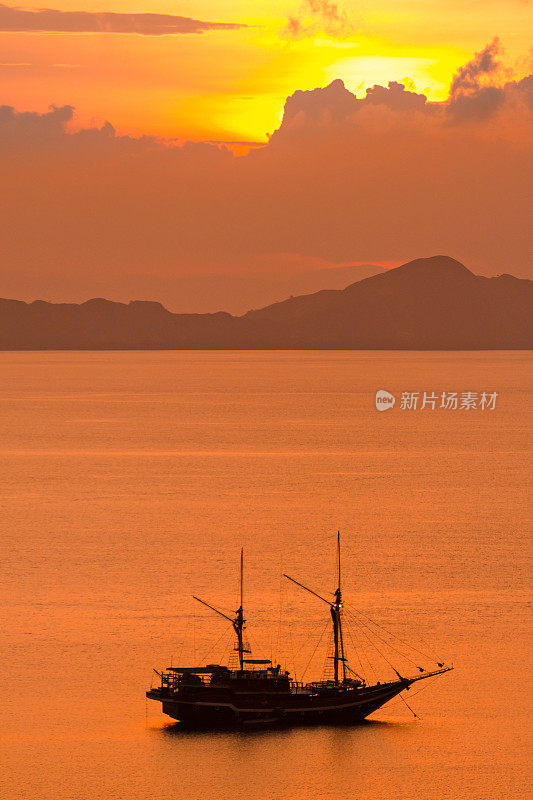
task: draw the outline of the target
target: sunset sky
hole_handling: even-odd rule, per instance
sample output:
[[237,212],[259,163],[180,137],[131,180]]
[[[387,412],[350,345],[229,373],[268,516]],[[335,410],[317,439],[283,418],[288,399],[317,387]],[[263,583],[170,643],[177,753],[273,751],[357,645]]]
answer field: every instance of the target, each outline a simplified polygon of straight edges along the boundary
[[[1,202],[3,249],[0,295],[27,299],[80,300],[98,293],[120,300],[141,294],[168,302],[174,310],[193,310],[194,296],[185,299],[184,278],[195,295],[198,275],[237,275],[242,277],[357,263],[393,264],[442,251],[489,275],[507,271],[521,276],[531,273],[530,202],[532,71],[533,4],[527,0],[384,0],[334,3],[329,0],[181,0],[51,0],[49,8],[0,4],[0,154],[7,165]],[[200,150],[190,142],[231,143],[231,149]],[[284,111],[286,100],[300,90],[322,90],[294,96]]]
[[[75,105],[77,125],[110,120],[119,132],[183,138],[263,141],[279,124],[285,98],[296,89],[312,89],[340,77],[352,91],[363,91],[368,85],[406,78],[431,99],[445,99],[452,76],[459,66],[497,35],[505,47],[507,68],[518,76],[529,70],[533,8],[529,0],[405,0],[367,0],[335,3],[321,0],[133,0],[59,0],[49,5],[58,12],[85,12],[85,21],[58,14],[33,20],[30,14],[14,25],[5,10],[15,4],[0,5],[0,31],[1,57],[3,102],[25,110],[46,110],[50,103]],[[101,12],[136,15],[136,30],[149,29],[138,14],[177,15],[204,22],[234,24],[236,28],[167,35],[77,32],[92,17],[96,28],[113,30],[113,17],[102,21]],[[19,33],[10,28],[27,28]]]

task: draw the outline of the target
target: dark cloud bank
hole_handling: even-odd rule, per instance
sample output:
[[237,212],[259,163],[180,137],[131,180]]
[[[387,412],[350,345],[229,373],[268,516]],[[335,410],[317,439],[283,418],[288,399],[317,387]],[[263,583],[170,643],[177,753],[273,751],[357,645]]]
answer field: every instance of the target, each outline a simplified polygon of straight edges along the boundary
[[[139,297],[161,300],[174,311],[217,310],[244,311],[249,302],[239,295],[239,284],[245,295],[251,281],[273,280],[307,259],[331,263],[395,263],[437,252],[448,253],[482,274],[508,273],[533,278],[531,224],[533,77],[498,83],[497,42],[493,42],[455,75],[447,102],[435,103],[395,82],[371,88],[359,99],[338,80],[323,89],[294,93],[286,102],[282,124],[265,147],[240,158],[213,144],[189,143],[177,148],[151,138],[118,137],[111,125],[68,133],[74,111],[69,105],[40,114],[0,107],[0,155],[4,166],[0,199],[1,264],[0,295],[26,299],[79,300],[98,294],[116,299]],[[231,274],[235,293],[233,305],[209,289],[211,284]]]
[[40,9],[28,9],[0,4],[0,32],[50,32],[73,33],[112,33],[154,35],[166,35],[200,33],[211,30],[235,30],[246,26],[240,24],[202,21],[182,16],[152,13],[131,13],[68,11],[44,8]]

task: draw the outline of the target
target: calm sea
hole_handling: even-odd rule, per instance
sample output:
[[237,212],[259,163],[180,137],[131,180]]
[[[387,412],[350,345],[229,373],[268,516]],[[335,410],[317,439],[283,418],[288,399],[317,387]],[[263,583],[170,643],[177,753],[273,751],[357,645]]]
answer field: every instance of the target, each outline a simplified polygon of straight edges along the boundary
[[[7,800],[422,800],[510,800],[528,796],[527,573],[531,452],[528,447],[533,396],[530,353],[194,352],[0,353],[1,565],[1,795]],[[334,591],[334,546],[337,529],[342,535],[345,600],[354,615],[356,608],[419,649],[454,663],[454,672],[415,686],[405,695],[418,720],[400,700],[388,705],[359,727],[183,734],[144,696],[156,669],[182,661],[213,662],[231,656],[231,632],[226,623],[192,600],[193,593],[226,610],[236,609],[239,550],[245,548],[245,599],[249,637],[256,657],[276,657],[301,679],[320,679],[327,654],[327,632],[312,655],[327,622],[327,607],[279,578],[285,571],[322,593]],[[373,403],[377,388],[393,392],[499,392],[495,410],[392,409],[378,414]],[[379,658],[356,625],[347,651],[356,669],[380,670]],[[395,662],[409,672],[399,653]]]

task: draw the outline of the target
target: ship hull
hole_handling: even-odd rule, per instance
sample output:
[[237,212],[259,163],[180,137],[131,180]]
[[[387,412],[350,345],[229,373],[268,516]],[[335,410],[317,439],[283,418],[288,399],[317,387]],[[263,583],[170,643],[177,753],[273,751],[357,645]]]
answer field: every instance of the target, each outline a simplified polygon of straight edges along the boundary
[[341,690],[327,694],[291,693],[268,696],[253,693],[213,692],[211,697],[207,696],[200,698],[161,697],[155,692],[148,692],[147,697],[161,701],[163,713],[187,727],[202,728],[229,727],[238,727],[257,724],[311,725],[322,724],[356,724],[399,694],[408,685],[404,682],[398,682],[353,690]]

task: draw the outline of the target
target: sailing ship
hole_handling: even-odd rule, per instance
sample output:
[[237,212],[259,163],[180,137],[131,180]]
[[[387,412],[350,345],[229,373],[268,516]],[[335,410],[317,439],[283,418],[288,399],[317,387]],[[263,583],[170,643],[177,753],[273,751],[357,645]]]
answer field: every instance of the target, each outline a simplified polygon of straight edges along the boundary
[[454,668],[441,661],[435,661],[436,667],[428,670],[418,665],[416,674],[404,676],[390,663],[396,679],[369,683],[349,665],[343,632],[343,605],[341,582],[340,534],[337,538],[337,586],[331,600],[316,592],[288,575],[283,576],[329,606],[333,638],[333,675],[329,679],[306,683],[296,681],[287,670],[267,659],[251,659],[251,650],[244,637],[246,625],[243,604],[243,550],[240,563],[240,604],[233,617],[198,597],[193,598],[232,624],[236,638],[235,650],[238,655],[238,665],[235,669],[218,663],[201,666],[171,666],[162,671],[154,670],[160,680],[160,685],[146,692],[147,698],[161,702],[163,713],[187,727],[237,727],[261,724],[351,724],[359,722],[410,687],[413,683],[445,673]]

